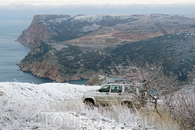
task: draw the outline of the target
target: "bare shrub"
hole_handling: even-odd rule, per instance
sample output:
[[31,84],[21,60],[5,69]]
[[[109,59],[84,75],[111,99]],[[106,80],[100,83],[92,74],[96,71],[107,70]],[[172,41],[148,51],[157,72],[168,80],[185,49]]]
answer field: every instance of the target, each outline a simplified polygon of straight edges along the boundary
[[91,85],[89,86],[98,85],[102,85],[103,81],[104,83],[106,79],[106,77],[102,76],[98,73],[97,74],[90,78],[89,81],[86,82],[86,85]]
[[[71,99],[71,100],[62,105],[60,105],[57,103],[56,102],[51,104],[49,110],[65,112],[71,112],[75,113],[80,116],[81,115],[86,117],[89,119],[94,121],[95,122],[103,123],[104,122],[108,122],[112,121],[112,125],[115,126],[120,126],[126,128],[139,128],[139,124],[136,119],[138,119],[137,118],[133,112],[127,107],[122,106],[119,104],[112,104],[109,106],[102,106],[94,107],[92,108],[82,102],[82,100],[78,99]],[[98,125],[99,127],[97,128],[102,129],[104,126],[100,124]]]
[[194,86],[185,86],[184,88],[170,95],[165,97],[165,101],[168,109],[171,115],[173,115],[173,118],[178,121],[182,129],[187,129],[192,130],[190,129],[195,129],[195,90]]
[[109,106],[101,106],[95,107],[92,109],[84,104],[83,104],[81,100],[70,100],[70,101],[64,108],[68,111],[73,111],[77,113],[78,114],[82,114],[90,118],[93,118],[93,120],[100,120],[100,116],[102,120],[113,119],[116,126],[117,125],[121,124],[126,128],[131,128],[133,127],[138,128],[149,129],[168,130],[176,130],[180,129],[180,126],[176,120],[170,115],[169,111],[168,111],[159,105],[159,111],[162,116],[159,116],[159,115],[154,108],[152,104],[147,104],[147,106],[142,108],[138,110],[137,109],[133,110],[119,104],[112,104]]
[[129,65],[121,72],[126,79],[130,82],[135,83],[133,84],[138,84],[140,88],[142,87],[143,92],[146,92],[148,97],[148,100],[146,101],[143,99],[142,98],[142,102],[150,102],[154,103],[156,111],[160,114],[158,111],[157,106],[157,99],[163,95],[169,94],[173,92],[177,87],[177,78],[173,76],[167,76],[163,73],[163,69],[162,66],[153,64],[147,64],[147,63],[141,67],[133,64],[134,63],[129,62]]
[[180,128],[180,126],[176,120],[172,118],[171,114],[165,109],[160,105],[158,106],[158,110],[160,114],[160,115],[157,113],[152,104],[147,104],[147,106],[142,108],[137,111],[136,116],[139,117],[137,121],[139,122],[142,127],[142,128],[146,129],[163,130],[179,130]]

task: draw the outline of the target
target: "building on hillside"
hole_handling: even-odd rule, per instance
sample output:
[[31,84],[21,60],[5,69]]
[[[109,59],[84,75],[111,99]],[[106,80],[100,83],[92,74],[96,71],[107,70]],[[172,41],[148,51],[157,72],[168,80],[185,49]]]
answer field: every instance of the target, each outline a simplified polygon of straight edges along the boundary
[[116,76],[116,71],[115,73],[114,69],[110,69],[110,70],[114,76],[115,74]]

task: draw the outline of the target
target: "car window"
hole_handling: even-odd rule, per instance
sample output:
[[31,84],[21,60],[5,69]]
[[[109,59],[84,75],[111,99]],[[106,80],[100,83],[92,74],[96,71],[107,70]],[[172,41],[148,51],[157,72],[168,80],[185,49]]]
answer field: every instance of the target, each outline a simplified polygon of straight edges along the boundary
[[144,86],[142,86],[139,88],[139,92],[142,93],[144,92]]
[[107,85],[105,86],[100,89],[102,93],[103,92],[109,92],[110,89],[110,85]]
[[136,93],[136,89],[135,86],[127,85],[129,86],[125,86],[125,88],[124,92],[127,93]]
[[122,86],[116,85],[112,85],[111,92],[112,93],[121,93],[122,91]]

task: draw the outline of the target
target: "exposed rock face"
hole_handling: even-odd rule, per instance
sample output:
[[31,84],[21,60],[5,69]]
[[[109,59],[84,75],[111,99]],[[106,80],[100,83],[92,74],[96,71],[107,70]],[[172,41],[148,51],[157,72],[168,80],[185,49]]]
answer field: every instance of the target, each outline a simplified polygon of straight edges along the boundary
[[[69,46],[64,45],[63,48],[61,45],[61,51],[55,49],[59,49],[58,47],[47,44],[45,42],[38,40],[40,39],[35,39],[31,46],[31,50],[27,56],[21,61],[17,64],[21,67],[21,70],[26,72],[30,72],[38,77],[48,78],[53,80],[57,82],[63,82],[69,80],[73,80],[88,79],[93,75],[98,72],[98,71],[97,67],[92,65],[90,61],[84,64],[84,60],[87,60],[87,56],[90,56],[89,52],[84,52],[84,54],[82,54],[82,52],[78,47],[76,48]],[[74,62],[74,58],[71,57],[76,57]],[[74,56],[69,56],[72,54]],[[86,55],[86,58],[85,56],[81,55]],[[76,53],[73,52],[75,51]]]
[[[49,78],[53,80],[59,81],[59,74],[56,68],[56,63],[48,60],[50,54],[52,54],[51,50],[50,52],[51,47],[45,43],[40,41],[39,39],[35,39],[31,47],[31,50],[27,56],[19,63],[17,64],[21,67],[22,71],[31,72],[38,77]],[[56,58],[58,57],[54,57],[52,58]]]
[[99,46],[104,47],[106,46],[119,44],[130,41],[137,41],[155,37],[162,36],[168,34],[177,33],[187,31],[194,31],[195,29],[194,18],[189,17],[185,16],[173,15],[161,15],[155,14],[157,15],[98,15],[90,16],[80,15],[76,16],[64,15],[36,15],[33,20],[31,24],[27,30],[23,31],[19,38],[15,40],[27,46],[31,46],[31,45],[36,37],[43,41],[48,42],[71,44],[82,46],[88,46],[95,47]]
[[47,26],[43,24],[39,24],[38,21],[40,18],[41,20],[41,16],[34,16],[34,18],[31,24],[28,28],[27,30],[23,31],[19,38],[15,40],[20,42],[24,45],[27,46],[31,46],[31,45],[36,37],[37,38],[38,38],[42,40],[42,41],[46,41],[51,37],[47,29]]

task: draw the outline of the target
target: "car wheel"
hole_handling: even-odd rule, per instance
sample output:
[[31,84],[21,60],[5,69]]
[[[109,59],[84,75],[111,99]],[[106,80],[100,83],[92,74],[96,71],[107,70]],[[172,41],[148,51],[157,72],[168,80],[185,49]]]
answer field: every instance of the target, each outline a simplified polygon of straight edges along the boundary
[[132,102],[126,101],[121,103],[123,105],[121,106],[125,106],[129,108],[133,108],[133,106]]
[[85,104],[91,108],[94,108],[94,103],[92,99],[86,99],[84,102]]

